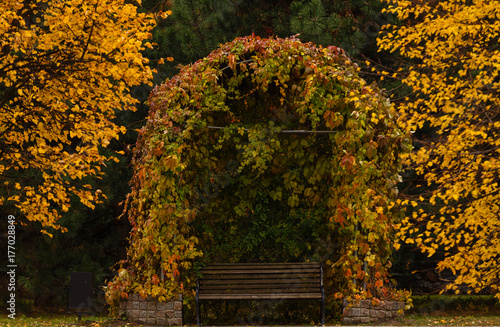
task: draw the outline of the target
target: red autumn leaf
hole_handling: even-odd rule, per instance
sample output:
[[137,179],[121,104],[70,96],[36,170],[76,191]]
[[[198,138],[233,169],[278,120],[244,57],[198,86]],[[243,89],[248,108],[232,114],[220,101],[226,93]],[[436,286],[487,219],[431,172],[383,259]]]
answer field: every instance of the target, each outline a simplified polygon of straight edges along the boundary
[[356,275],[356,279],[360,280],[364,279],[365,275],[365,272],[362,270],[358,270]]
[[342,157],[340,166],[343,167],[349,170],[350,169],[354,166],[355,161],[355,157],[351,155],[347,155],[346,153],[346,155]]

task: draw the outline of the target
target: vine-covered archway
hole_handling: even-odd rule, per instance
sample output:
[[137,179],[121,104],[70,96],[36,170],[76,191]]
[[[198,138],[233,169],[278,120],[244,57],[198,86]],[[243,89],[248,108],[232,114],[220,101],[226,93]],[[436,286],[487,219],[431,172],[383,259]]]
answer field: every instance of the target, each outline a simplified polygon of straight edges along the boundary
[[[195,264],[203,261],[292,260],[324,260],[327,270],[327,285],[336,282],[336,290],[344,294],[360,293],[364,296],[381,296],[386,282],[391,248],[390,239],[397,213],[390,202],[396,197],[401,165],[399,153],[409,151],[409,140],[399,128],[391,105],[376,86],[367,84],[358,74],[358,67],[347,57],[342,49],[332,46],[325,48],[302,42],[296,38],[266,39],[250,36],[223,45],[205,58],[183,68],[179,74],[153,90],[149,99],[150,111],[147,124],[141,131],[134,157],[134,172],[125,212],[132,225],[128,258],[109,287],[108,294],[110,300],[130,291],[165,299],[181,292],[192,292],[193,280],[191,272]],[[276,243],[274,255],[248,257],[259,243],[261,231]],[[270,219],[265,230],[255,229],[258,219]],[[251,235],[245,248],[233,240]],[[292,237],[301,237],[301,242],[292,242]],[[273,235],[269,230],[286,231]]]

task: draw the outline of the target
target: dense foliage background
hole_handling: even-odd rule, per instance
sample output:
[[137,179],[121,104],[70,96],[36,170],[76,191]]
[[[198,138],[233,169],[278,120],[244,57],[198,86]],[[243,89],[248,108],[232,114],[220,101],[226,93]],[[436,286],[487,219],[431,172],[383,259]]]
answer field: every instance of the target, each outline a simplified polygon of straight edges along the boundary
[[[295,0],[264,1],[224,0],[150,0],[143,1],[139,11],[154,15],[156,24],[151,37],[156,46],[142,50],[151,68],[156,70],[153,76],[153,84],[157,85],[178,73],[178,65],[190,63],[207,55],[219,45],[240,36],[253,34],[263,37],[275,36],[284,37],[298,34],[302,41],[312,41],[324,46],[333,45],[342,47],[353,60],[363,67],[359,75],[369,82],[376,80],[397,103],[412,91],[398,80],[404,76],[393,76],[398,68],[407,64],[412,65],[412,60],[388,51],[377,52],[376,39],[382,25],[398,22],[396,15],[381,11],[386,5],[377,0],[360,1]],[[116,112],[115,123],[129,129],[119,140],[111,140],[107,148],[114,151],[123,151],[122,155],[113,154],[119,161],[106,163],[102,179],[86,177],[84,182],[108,197],[93,210],[79,203],[78,199],[70,198],[71,210],[63,212],[59,224],[69,232],[63,234],[53,233],[53,239],[40,234],[41,225],[17,226],[17,255],[20,263],[18,292],[21,302],[33,303],[37,306],[64,307],[66,300],[65,292],[69,279],[69,272],[77,270],[92,271],[96,274],[96,285],[102,285],[114,275],[110,267],[125,256],[126,239],[131,227],[126,219],[116,220],[124,208],[121,204],[130,189],[128,182],[132,175],[130,163],[138,129],[145,124],[149,108],[144,104],[152,88],[147,82],[130,87],[130,94],[138,101],[135,112]],[[271,239],[279,241],[287,255],[310,251],[307,244],[290,244],[288,240],[304,235],[274,227],[282,213],[275,212],[272,205],[264,200],[255,210],[256,222],[239,221],[235,237],[243,253],[252,254],[257,242],[264,245]],[[440,275],[435,274],[435,261],[444,254],[438,251],[436,259],[422,255],[411,245],[403,245],[404,249],[394,258],[392,270],[400,285],[422,291],[433,291],[442,286],[441,281],[452,277],[445,271]],[[417,189],[415,185],[422,185],[422,177],[410,171],[403,176],[406,183],[399,185],[403,199],[408,195],[420,195],[426,192],[425,186]],[[299,224],[305,233],[316,228],[317,221],[297,221],[287,215],[284,224]],[[326,240],[318,245],[323,254],[335,252],[339,245],[336,240]],[[425,124],[413,134],[421,140],[436,135],[434,130]],[[21,212],[12,205],[4,204],[0,210],[1,217],[6,217],[10,214],[23,218]],[[17,172],[9,178],[33,182],[37,176],[32,172]],[[262,255],[255,255],[261,259],[283,259],[283,253],[272,251]],[[384,69],[387,75],[381,75],[366,68],[365,61]],[[214,246],[206,254],[216,256],[222,246],[214,236]],[[30,24],[40,25],[40,14],[32,13],[27,16]],[[5,240],[6,222],[0,219],[1,241]],[[199,225],[199,229],[208,230],[219,227]],[[8,188],[1,187],[2,196],[9,193]],[[244,229],[257,232],[246,234],[239,232]],[[2,45],[2,56],[10,50]],[[171,10],[171,15],[167,18],[163,11]],[[257,226],[269,226],[264,232]],[[101,152],[107,156],[112,155],[101,148]],[[6,88],[1,87],[0,94],[4,95]],[[410,275],[414,270],[419,270],[420,274]],[[488,21],[498,21],[492,15]],[[6,283],[6,278],[1,278],[0,283]],[[418,208],[427,209],[425,203]],[[70,38],[66,32],[64,38]]]

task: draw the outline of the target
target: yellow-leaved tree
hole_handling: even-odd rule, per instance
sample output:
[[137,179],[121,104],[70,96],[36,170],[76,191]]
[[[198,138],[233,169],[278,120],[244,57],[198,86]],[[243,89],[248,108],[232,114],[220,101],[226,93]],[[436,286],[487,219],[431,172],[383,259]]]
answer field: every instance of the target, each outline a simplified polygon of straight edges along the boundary
[[117,126],[113,121],[117,110],[134,110],[135,99],[129,95],[130,87],[144,83],[151,84],[152,72],[147,65],[148,60],[142,56],[141,50],[152,45],[147,41],[155,24],[154,16],[137,12],[137,7],[124,0],[35,0],[29,1],[1,0],[0,8],[0,205],[7,204],[17,208],[25,218],[19,221],[41,222],[43,232],[48,233],[52,228],[61,229],[58,222],[62,212],[68,211],[71,197],[76,197],[85,205],[93,207],[103,195],[85,182],[85,176],[98,176],[102,165],[108,160],[114,160],[113,155],[104,155],[100,150],[125,131],[125,127]]
[[500,1],[484,0],[416,1],[392,1],[387,11],[397,15],[403,24],[388,26],[379,41],[380,49],[395,51],[408,60],[408,64],[403,82],[413,90],[414,94],[399,105],[399,110],[411,131],[416,131],[415,150],[408,158],[418,173],[425,178],[426,184],[421,187],[428,190],[419,195],[420,204],[412,215],[404,221],[401,231],[402,239],[408,243],[415,243],[430,256],[438,251],[444,256],[437,268],[451,270],[458,278],[447,288],[472,292],[493,292],[500,299],[500,123]]

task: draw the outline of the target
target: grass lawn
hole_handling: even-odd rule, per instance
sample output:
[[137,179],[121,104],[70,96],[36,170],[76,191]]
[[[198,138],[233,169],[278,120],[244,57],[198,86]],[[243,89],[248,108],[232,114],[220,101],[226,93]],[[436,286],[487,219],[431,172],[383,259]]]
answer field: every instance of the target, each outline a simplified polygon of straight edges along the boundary
[[86,316],[82,317],[80,324],[76,315],[58,314],[53,314],[49,315],[23,316],[25,315],[18,316],[14,319],[9,318],[5,315],[0,315],[0,327],[40,327],[44,326],[59,327],[79,326],[102,327],[117,327],[122,326],[130,327],[141,326],[138,324],[134,324],[101,316],[98,317],[94,316]]
[[[399,320],[392,320],[384,323],[376,324],[380,326],[446,326],[500,326],[500,314],[490,314],[486,313],[480,315],[476,312],[450,312],[439,314],[410,314]],[[79,326],[102,327],[137,327],[141,326],[140,324],[125,322],[127,321],[114,320],[107,317],[83,317],[80,324],[77,323],[77,317],[74,315],[67,315],[56,314],[52,315],[44,315],[33,317],[19,316],[12,320],[5,315],[0,315],[0,326],[5,327],[38,327],[47,326],[62,327]]]
[[500,315],[498,314],[485,313],[481,314],[477,312],[446,312],[442,313],[432,313],[420,314],[416,313],[405,315],[405,317],[399,320],[388,322],[388,324],[395,326],[500,326]]
[[[412,296],[414,307],[410,311],[406,312],[404,318],[382,322],[375,325],[382,326],[495,326],[500,327],[500,302],[491,296],[455,296],[434,295],[430,296]],[[79,324],[76,314],[50,313],[42,311],[33,311],[28,315],[17,314],[15,319],[11,319],[4,313],[0,315],[0,327],[39,327],[43,326],[64,327],[80,326],[101,327],[140,327],[140,324],[114,319],[104,316],[84,316]],[[224,321],[215,323],[222,326]],[[338,324],[326,322],[330,326]]]

